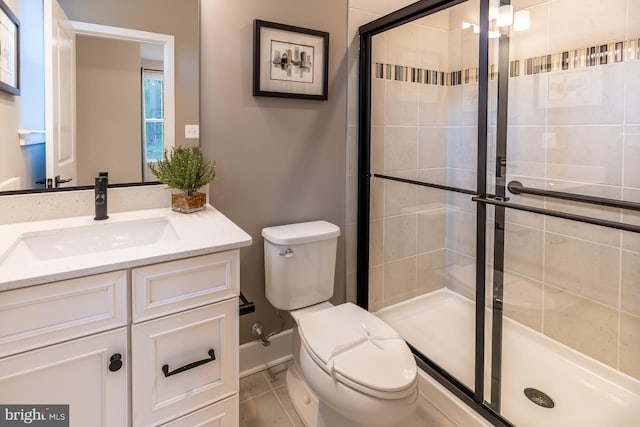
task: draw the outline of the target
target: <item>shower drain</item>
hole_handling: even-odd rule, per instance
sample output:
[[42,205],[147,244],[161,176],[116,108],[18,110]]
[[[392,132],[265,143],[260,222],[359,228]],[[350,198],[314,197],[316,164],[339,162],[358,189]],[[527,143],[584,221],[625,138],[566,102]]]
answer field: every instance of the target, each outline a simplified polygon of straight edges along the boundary
[[552,398],[545,393],[537,389],[533,388],[525,388],[524,393],[527,398],[535,404],[545,408],[554,408],[555,404]]

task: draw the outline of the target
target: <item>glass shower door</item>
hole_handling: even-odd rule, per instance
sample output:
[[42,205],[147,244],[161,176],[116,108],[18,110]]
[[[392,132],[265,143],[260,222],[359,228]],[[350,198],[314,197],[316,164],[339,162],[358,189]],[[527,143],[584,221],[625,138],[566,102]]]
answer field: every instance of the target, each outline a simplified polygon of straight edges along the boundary
[[487,179],[495,185],[495,197],[488,200],[488,270],[492,309],[491,368],[487,375],[487,401],[498,412],[517,426],[567,426],[634,425],[640,417],[640,279],[640,213],[639,146],[640,138],[640,63],[638,59],[638,38],[640,34],[640,1],[584,2],[577,0],[515,0],[503,2],[498,15],[510,17],[510,24],[500,27],[496,64],[500,70],[495,147],[489,147],[490,162]]
[[360,159],[358,238],[358,302],[391,324],[408,341],[426,370],[498,426],[633,425],[640,417],[640,185],[640,50],[640,1],[520,0],[476,0],[443,2],[425,0],[361,27],[361,50]]
[[368,308],[394,327],[414,349],[424,355],[473,394],[476,389],[476,246],[477,208],[471,197],[477,193],[479,104],[480,100],[479,37],[480,0],[469,0],[373,35],[371,42],[370,186],[367,300]]

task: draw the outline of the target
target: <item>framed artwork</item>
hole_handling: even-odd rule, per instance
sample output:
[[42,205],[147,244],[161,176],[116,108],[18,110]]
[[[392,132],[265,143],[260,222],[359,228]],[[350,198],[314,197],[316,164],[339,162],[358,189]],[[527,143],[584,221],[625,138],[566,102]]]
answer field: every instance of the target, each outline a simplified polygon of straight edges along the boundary
[[323,100],[328,100],[328,63],[329,33],[310,29],[259,20],[254,20],[254,57],[253,96],[262,96]]
[[19,21],[11,11],[3,0],[0,0],[0,89],[13,95],[20,95],[19,74]]

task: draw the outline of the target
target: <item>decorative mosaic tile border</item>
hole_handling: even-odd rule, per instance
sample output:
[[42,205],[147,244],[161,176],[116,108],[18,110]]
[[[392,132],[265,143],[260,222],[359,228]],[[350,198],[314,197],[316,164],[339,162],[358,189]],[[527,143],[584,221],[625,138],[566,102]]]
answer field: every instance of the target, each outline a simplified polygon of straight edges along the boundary
[[[595,66],[640,60],[640,38],[579,49],[510,61],[509,76],[516,77],[549,72],[583,69]],[[479,68],[473,68],[449,72],[381,63],[375,63],[374,68],[375,77],[381,79],[410,82],[438,86],[455,86],[465,84],[473,84],[478,82]],[[489,70],[489,79],[493,80],[498,77],[497,67],[492,64]]]

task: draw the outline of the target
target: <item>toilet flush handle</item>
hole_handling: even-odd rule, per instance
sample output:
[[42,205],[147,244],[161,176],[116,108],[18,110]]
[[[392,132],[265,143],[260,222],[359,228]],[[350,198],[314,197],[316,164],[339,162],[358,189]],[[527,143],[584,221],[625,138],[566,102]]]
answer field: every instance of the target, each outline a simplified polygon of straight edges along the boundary
[[294,252],[291,248],[287,248],[285,251],[280,253],[279,255],[286,258],[290,258],[294,256]]

